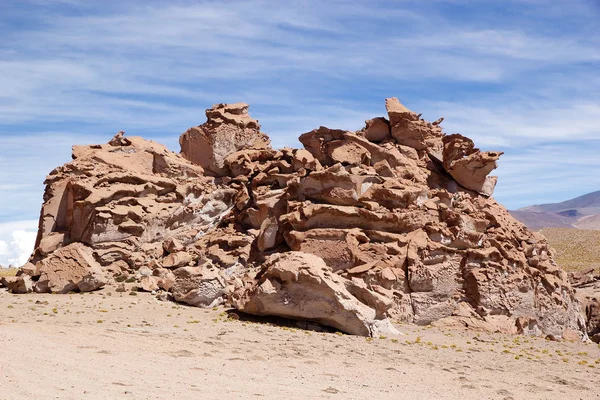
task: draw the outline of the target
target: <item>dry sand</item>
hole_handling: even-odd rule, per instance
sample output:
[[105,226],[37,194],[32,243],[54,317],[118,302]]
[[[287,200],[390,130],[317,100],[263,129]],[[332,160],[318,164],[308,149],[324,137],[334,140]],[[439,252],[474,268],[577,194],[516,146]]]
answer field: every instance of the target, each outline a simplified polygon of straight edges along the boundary
[[600,350],[596,344],[548,341],[544,339],[400,325],[402,337],[369,339],[331,333],[322,333],[227,318],[226,309],[207,310],[158,301],[149,294],[140,293],[135,296],[107,289],[90,294],[52,295],[13,295],[0,290],[0,399],[249,399],[589,399],[600,398]]

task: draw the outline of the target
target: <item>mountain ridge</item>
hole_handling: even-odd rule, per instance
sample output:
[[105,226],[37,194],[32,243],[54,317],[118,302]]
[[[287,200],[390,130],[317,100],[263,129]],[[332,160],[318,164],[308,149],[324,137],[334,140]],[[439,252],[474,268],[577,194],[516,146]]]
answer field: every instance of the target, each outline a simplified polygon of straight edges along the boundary
[[537,230],[545,228],[571,228],[595,230],[600,230],[600,190],[599,190],[557,203],[549,203],[524,207],[514,210],[510,210],[511,215],[523,223],[531,229]]

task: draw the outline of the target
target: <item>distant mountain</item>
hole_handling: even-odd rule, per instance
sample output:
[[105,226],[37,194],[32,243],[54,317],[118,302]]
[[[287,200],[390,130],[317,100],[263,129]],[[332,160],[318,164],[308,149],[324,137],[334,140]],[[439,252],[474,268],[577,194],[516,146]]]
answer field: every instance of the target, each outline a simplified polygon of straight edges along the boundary
[[540,212],[517,210],[509,210],[511,215],[531,229],[536,230],[552,227],[569,228],[576,228],[573,224],[573,219],[557,214],[545,212]]
[[546,212],[566,215],[569,213],[576,212],[583,216],[585,215],[600,214],[600,191],[589,193],[569,200],[558,203],[545,204],[526,207],[519,209],[521,211],[542,212]]
[[529,206],[515,210],[510,211],[511,214],[530,228],[536,230],[552,227],[567,228],[575,228],[593,230],[600,230],[600,191],[596,191],[563,202]]

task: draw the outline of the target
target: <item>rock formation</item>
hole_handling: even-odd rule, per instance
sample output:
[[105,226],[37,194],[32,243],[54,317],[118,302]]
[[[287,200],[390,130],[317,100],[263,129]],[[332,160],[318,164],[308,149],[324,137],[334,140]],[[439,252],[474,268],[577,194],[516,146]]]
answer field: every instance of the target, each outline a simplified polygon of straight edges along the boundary
[[208,175],[221,176],[227,175],[228,171],[225,164],[226,158],[237,151],[249,148],[268,148],[270,141],[267,136],[260,132],[260,126],[257,121],[251,118],[248,113],[248,105],[243,103],[234,104],[218,104],[206,112],[208,120],[204,125],[191,128],[180,136],[181,155],[193,163],[202,166]]
[[581,305],[581,310],[586,319],[586,327],[587,333],[591,340],[600,344],[600,270],[596,270],[592,268],[587,270],[569,274],[569,279],[576,292],[576,296],[579,300]]
[[217,105],[206,111],[207,122],[182,134],[180,156],[156,143],[118,133],[108,144],[73,147],[73,161],[52,171],[47,178],[36,247],[27,268],[20,272],[22,283],[14,282],[15,292],[32,286],[34,291],[94,290],[106,284],[130,285],[197,306],[208,306],[226,302],[245,312],[317,321],[353,334],[368,335],[394,331],[389,319],[419,323],[460,324],[488,329],[557,336],[574,332],[585,337],[585,322],[565,273],[554,264],[544,237],[525,228],[490,197],[497,179],[488,176],[502,153],[480,152],[467,137],[443,134],[439,120],[429,124],[394,98],[385,100],[388,116],[367,120],[365,128],[355,132],[320,127],[299,137],[304,149],[272,149],[257,121],[249,117],[247,104]]

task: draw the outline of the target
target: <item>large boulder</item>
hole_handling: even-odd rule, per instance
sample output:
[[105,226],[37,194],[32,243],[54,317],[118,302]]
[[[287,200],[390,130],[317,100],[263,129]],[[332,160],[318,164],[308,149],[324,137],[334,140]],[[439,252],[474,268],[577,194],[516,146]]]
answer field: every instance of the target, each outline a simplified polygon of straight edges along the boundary
[[420,114],[415,113],[404,106],[396,97],[386,99],[386,109],[388,113],[391,130],[391,135],[396,139],[398,143],[418,150],[423,150],[433,154],[439,154],[441,150],[441,139],[443,135],[441,128],[436,124],[429,123],[420,118]]
[[25,274],[21,274],[23,275],[16,276],[0,277],[0,285],[6,287],[10,293],[18,294],[22,294],[29,293],[33,291],[33,282],[30,276]]
[[226,157],[239,150],[252,148],[259,149],[268,148],[270,142],[267,136],[261,133],[258,121],[251,118],[248,113],[248,105],[243,103],[217,104],[210,109],[206,110],[207,122],[200,126],[191,128],[180,136],[181,153],[184,157],[194,163],[203,167],[207,173],[222,176],[228,173],[225,163]]
[[211,307],[223,304],[225,299],[226,289],[225,281],[218,270],[214,268],[198,267],[183,267],[173,271],[176,277],[173,288],[173,294],[176,301],[199,307]]
[[64,293],[75,291],[87,292],[102,288],[106,283],[101,266],[93,257],[91,249],[80,243],[73,243],[56,251],[50,256],[41,261],[39,280],[35,283],[35,290],[39,292]]
[[491,196],[495,187],[498,178],[487,175],[497,167],[497,161],[504,152],[482,152],[475,148],[473,141],[459,134],[444,136],[443,165],[446,170],[459,184],[468,189],[473,190],[485,196]]
[[271,256],[263,265],[256,282],[247,289],[243,288],[232,297],[235,307],[241,311],[256,315],[274,315],[289,318],[311,320],[333,327],[350,334],[365,336],[378,336],[382,334],[399,334],[386,317],[386,312],[392,302],[379,294],[370,290],[364,285],[335,275],[320,257],[301,252],[288,252]]
[[382,117],[379,117],[365,121],[366,125],[364,132],[364,137],[368,140],[374,142],[381,142],[390,139],[391,135],[390,124],[388,120]]

